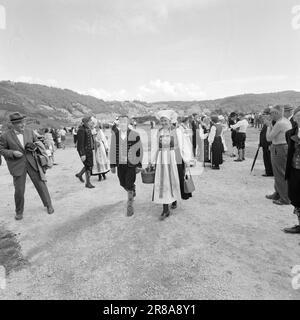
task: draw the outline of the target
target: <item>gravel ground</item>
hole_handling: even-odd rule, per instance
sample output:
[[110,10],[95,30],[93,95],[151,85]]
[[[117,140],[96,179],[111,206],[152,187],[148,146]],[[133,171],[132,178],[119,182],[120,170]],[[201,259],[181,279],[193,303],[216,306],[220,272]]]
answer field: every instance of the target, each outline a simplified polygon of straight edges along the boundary
[[[126,195],[119,186],[116,176],[109,174],[106,181],[98,182],[93,177],[96,188],[92,190],[86,189],[74,176],[81,166],[76,150],[70,147],[65,150],[58,150],[56,156],[59,165],[48,171],[49,190],[52,196],[55,209],[54,215],[47,215],[31,182],[27,184],[24,220],[18,222],[14,221],[13,183],[5,165],[0,167],[0,239],[10,237],[12,251],[4,252],[8,248],[0,242],[0,262],[9,269],[6,290],[0,290],[0,299],[300,299],[300,291],[293,290],[291,270],[295,265],[300,265],[300,237],[296,235],[286,235],[280,230],[284,227],[293,225],[297,222],[290,206],[276,207],[264,195],[273,191],[273,178],[262,178],[263,165],[260,157],[252,176],[250,169],[257,142],[257,131],[251,129],[249,134],[247,160],[237,164],[228,156],[220,172],[205,168],[203,174],[194,176],[196,190],[191,200],[180,203],[169,219],[162,222],[158,219],[162,208],[150,202],[152,186],[141,183],[141,176],[137,177],[137,197],[135,203],[135,215],[129,218],[125,216],[126,204]],[[199,162],[194,172],[200,169]]]

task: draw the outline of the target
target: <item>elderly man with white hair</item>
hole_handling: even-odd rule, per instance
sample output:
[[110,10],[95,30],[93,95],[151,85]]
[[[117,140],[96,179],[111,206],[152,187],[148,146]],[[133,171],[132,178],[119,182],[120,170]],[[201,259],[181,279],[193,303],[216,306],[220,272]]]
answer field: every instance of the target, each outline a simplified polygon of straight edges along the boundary
[[272,195],[268,195],[265,197],[273,201],[273,203],[279,205],[290,205],[290,200],[288,196],[288,189],[287,182],[285,179],[285,172],[287,160],[288,145],[286,139],[286,132],[292,128],[292,124],[288,119],[284,117],[284,106],[278,105],[273,107],[270,112],[272,121],[270,120],[264,122],[268,125],[266,136],[267,141],[272,142],[272,144],[270,148],[271,152],[271,159],[274,176],[275,184],[275,191]]

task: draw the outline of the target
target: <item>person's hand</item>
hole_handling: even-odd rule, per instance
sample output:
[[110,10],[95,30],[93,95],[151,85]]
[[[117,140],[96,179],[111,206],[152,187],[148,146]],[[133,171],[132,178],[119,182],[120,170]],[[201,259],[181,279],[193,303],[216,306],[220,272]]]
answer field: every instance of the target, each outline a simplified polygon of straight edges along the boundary
[[81,161],[84,162],[86,161],[86,156],[84,155],[85,156],[81,156]]
[[140,173],[143,169],[139,167],[136,167],[136,174]]
[[116,173],[116,168],[114,167],[111,168],[111,173],[114,174]]
[[13,151],[13,153],[14,157],[19,158],[21,158],[23,155],[23,153],[19,151]]

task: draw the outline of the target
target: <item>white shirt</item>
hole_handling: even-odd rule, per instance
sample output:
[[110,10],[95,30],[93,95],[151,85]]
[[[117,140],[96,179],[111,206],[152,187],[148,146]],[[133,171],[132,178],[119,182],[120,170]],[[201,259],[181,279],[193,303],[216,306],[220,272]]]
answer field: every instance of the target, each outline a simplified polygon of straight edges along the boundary
[[249,125],[248,121],[245,119],[239,121],[234,125],[229,126],[233,129],[235,129],[239,128],[239,131],[238,132],[242,133],[246,133],[246,131]]
[[15,130],[15,134],[16,134],[18,139],[24,149],[24,135],[23,134],[16,131]]

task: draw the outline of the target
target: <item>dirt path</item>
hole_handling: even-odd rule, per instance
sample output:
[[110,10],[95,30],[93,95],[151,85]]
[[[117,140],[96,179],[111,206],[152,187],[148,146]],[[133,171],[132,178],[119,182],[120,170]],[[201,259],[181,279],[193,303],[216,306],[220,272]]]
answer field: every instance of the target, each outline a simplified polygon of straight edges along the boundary
[[[0,221],[2,228],[18,235],[17,240],[21,246],[20,254],[29,263],[20,270],[13,268],[8,276],[6,290],[0,290],[0,299],[226,299],[230,298],[237,299],[300,299],[300,291],[293,290],[291,283],[291,267],[300,264],[300,236],[285,235],[280,229],[296,223],[291,207],[276,207],[263,196],[272,191],[273,179],[261,177],[263,166],[259,159],[253,176],[249,174],[251,158],[242,163],[235,163],[228,156],[222,170],[214,171],[207,168],[201,176],[195,176],[196,191],[191,200],[182,203],[170,218],[162,223],[158,218],[162,208],[150,202],[152,186],[142,184],[139,175],[137,185],[136,213],[132,218],[125,217],[125,206],[126,194],[119,188],[116,176],[109,174],[107,181],[95,182],[96,189],[88,190],[73,176],[81,165],[74,148],[56,152],[59,165],[50,170],[48,176],[50,190],[56,211],[51,217],[47,215],[30,181],[27,185],[25,216],[22,222],[14,222],[13,188],[12,181],[5,166],[0,167]],[[256,136],[247,143],[254,151],[256,144]]]

